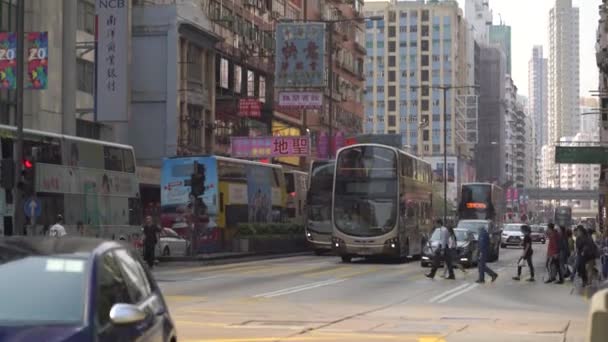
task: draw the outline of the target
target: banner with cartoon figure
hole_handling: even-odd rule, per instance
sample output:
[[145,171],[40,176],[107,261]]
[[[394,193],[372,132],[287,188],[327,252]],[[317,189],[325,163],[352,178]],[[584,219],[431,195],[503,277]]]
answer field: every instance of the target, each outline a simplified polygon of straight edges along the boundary
[[30,45],[27,51],[27,75],[25,87],[28,89],[38,90],[47,89],[48,81],[48,32],[31,32],[27,34],[26,43]]
[[16,89],[16,35],[11,32],[0,32],[0,89]]

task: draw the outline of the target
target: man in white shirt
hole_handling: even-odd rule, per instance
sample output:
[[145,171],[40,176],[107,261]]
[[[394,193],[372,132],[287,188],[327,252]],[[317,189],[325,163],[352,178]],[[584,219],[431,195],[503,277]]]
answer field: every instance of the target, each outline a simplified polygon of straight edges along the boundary
[[443,259],[447,266],[449,275],[447,279],[455,279],[449,248],[449,244],[450,234],[448,229],[444,226],[443,222],[440,218],[439,220],[435,221],[440,232],[440,237],[439,244],[435,252],[433,263],[430,273],[426,274],[427,277],[433,279],[439,266],[442,259]]
[[49,236],[54,237],[62,237],[66,235],[67,235],[67,233],[63,225],[62,226],[63,220],[63,219],[62,215],[58,215],[57,218],[55,225],[52,226],[49,231]]

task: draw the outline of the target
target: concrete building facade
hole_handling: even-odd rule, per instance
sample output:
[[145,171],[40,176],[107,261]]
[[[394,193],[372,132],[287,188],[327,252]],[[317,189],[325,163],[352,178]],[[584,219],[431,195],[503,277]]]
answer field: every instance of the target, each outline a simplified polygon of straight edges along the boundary
[[502,23],[499,25],[494,25],[490,26],[489,37],[490,44],[495,44],[501,47],[501,48],[505,54],[506,60],[506,74],[511,75],[511,26],[505,25]]
[[493,15],[489,5],[489,0],[466,0],[465,5],[465,18],[472,30],[476,42],[481,45],[487,45],[490,41],[490,28],[493,22]]
[[533,119],[535,143],[539,152],[543,145],[548,144],[548,127],[547,123],[548,115],[548,62],[543,53],[543,45],[538,45],[533,47],[532,54],[528,64],[528,84],[529,100],[528,111]]

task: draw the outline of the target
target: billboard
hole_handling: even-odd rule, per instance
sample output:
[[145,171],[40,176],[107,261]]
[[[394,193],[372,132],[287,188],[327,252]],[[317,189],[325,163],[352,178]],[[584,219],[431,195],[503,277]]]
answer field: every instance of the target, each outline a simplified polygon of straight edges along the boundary
[[239,106],[238,117],[244,117],[261,118],[261,104],[259,100],[255,98],[244,98],[239,100]]
[[25,80],[25,87],[28,89],[38,90],[47,89],[48,83],[48,32],[29,32],[26,37],[26,43],[29,47],[27,50],[28,65],[27,63],[27,77]]
[[98,121],[128,121],[128,116],[129,101],[128,76],[129,38],[130,33],[129,10],[130,1],[118,1],[96,0],[97,30],[97,40],[96,59],[97,63],[96,80],[96,113]]
[[0,32],[0,89],[16,89],[16,35],[11,32]]
[[310,151],[310,142],[308,136],[275,136],[271,137],[231,137],[231,156],[235,158],[255,158],[278,157],[292,157],[307,156]]
[[285,92],[279,92],[279,107],[289,109],[314,109],[321,108],[323,104],[323,92],[299,92],[287,91]]
[[296,88],[300,87],[307,88],[318,88],[325,87],[325,23],[312,23],[278,23],[276,30],[276,50],[275,73],[275,88]]

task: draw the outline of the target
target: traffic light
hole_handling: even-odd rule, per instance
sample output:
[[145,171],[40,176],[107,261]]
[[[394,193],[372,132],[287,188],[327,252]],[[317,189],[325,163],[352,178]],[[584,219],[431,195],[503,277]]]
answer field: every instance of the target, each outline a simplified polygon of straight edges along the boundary
[[13,189],[15,182],[15,164],[14,160],[10,159],[2,159],[0,162],[0,186],[5,189]]
[[194,168],[190,183],[191,187],[191,194],[197,197],[203,195],[205,191],[205,185],[204,187],[205,179],[205,169],[203,165],[198,164],[198,162],[194,162]]
[[19,180],[18,187],[25,195],[30,196],[34,195],[36,191],[35,186],[36,179],[35,175],[36,169],[36,164],[34,160],[26,158],[22,162],[22,166],[21,179]]

